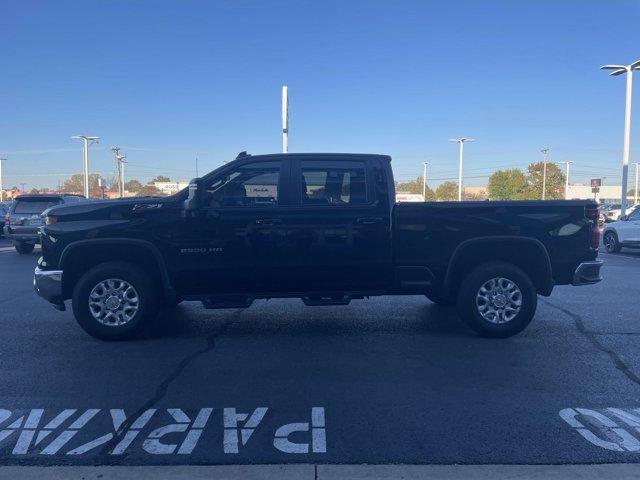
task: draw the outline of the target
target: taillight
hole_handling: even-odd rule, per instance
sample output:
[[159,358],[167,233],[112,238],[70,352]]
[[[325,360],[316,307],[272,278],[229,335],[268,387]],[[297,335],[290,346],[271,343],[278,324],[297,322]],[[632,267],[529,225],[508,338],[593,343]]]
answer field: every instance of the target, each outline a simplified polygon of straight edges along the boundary
[[595,249],[599,249],[600,239],[600,231],[598,227],[599,212],[596,205],[592,206],[590,205],[585,208],[585,216],[591,223],[591,248]]

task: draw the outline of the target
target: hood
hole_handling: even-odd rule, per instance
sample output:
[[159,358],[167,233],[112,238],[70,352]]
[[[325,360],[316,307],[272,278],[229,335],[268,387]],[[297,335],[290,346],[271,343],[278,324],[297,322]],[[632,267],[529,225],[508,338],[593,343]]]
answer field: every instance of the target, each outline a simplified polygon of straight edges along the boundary
[[175,196],[158,198],[148,197],[132,197],[124,199],[89,201],[52,207],[43,212],[42,216],[50,215],[57,217],[59,221],[83,220],[114,219],[121,219],[126,218],[133,213],[139,213],[146,210],[158,210],[180,208],[183,201]]

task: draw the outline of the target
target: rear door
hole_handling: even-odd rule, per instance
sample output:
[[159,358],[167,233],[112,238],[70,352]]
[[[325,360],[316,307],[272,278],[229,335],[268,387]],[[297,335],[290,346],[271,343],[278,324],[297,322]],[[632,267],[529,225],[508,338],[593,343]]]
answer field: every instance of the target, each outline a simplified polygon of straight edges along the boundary
[[316,158],[307,160],[302,157],[292,161],[292,193],[295,206],[288,219],[289,232],[288,239],[290,254],[287,259],[289,291],[352,291],[386,289],[391,283],[391,250],[389,206],[379,201],[372,185],[373,173],[371,164],[364,159],[354,159]]

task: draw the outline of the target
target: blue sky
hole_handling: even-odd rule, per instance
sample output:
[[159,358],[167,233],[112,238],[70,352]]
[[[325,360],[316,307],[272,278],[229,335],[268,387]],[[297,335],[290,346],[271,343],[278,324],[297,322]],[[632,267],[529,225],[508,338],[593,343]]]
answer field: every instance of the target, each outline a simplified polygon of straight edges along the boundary
[[[611,78],[598,70],[601,64],[631,62],[640,58],[640,1],[370,1],[96,1],[57,1],[5,0],[0,7],[0,113],[0,151],[6,156],[4,185],[53,186],[67,174],[81,170],[80,142],[68,137],[81,133],[101,136],[101,144],[91,152],[92,170],[107,176],[115,171],[107,146],[120,145],[129,159],[127,174],[145,180],[159,173],[186,180],[194,176],[197,155],[201,174],[232,158],[243,149],[255,154],[280,151],[280,86],[286,82],[290,90],[290,151],[386,152],[394,157],[394,170],[400,180],[421,174],[421,161],[430,159],[432,183],[456,177],[457,149],[446,139],[460,135],[478,138],[465,151],[466,184],[480,186],[497,167],[522,166],[539,159],[541,146],[551,147],[551,161],[573,160],[576,181],[606,175],[606,183],[619,183],[624,101],[624,77]],[[640,78],[637,74],[631,161],[640,161]]]

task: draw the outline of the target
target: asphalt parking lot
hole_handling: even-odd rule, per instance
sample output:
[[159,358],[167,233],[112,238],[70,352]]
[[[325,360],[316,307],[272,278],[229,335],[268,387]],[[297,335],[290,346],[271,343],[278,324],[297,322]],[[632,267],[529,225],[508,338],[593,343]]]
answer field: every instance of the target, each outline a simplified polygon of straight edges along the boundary
[[70,311],[57,312],[32,292],[32,271],[39,253],[18,256],[6,240],[0,240],[0,366],[0,462],[5,465],[279,464],[284,463],[331,464],[540,464],[637,462],[640,451],[640,409],[640,376],[640,276],[640,253],[602,254],[604,282],[588,287],[558,287],[550,298],[541,298],[536,319],[525,332],[508,340],[479,339],[449,309],[436,306],[423,297],[385,297],[352,302],[349,307],[305,307],[300,300],[259,301],[245,310],[206,310],[196,303],[184,303],[173,311],[163,312],[160,324],[136,342],[104,343],[89,337],[77,326]]

